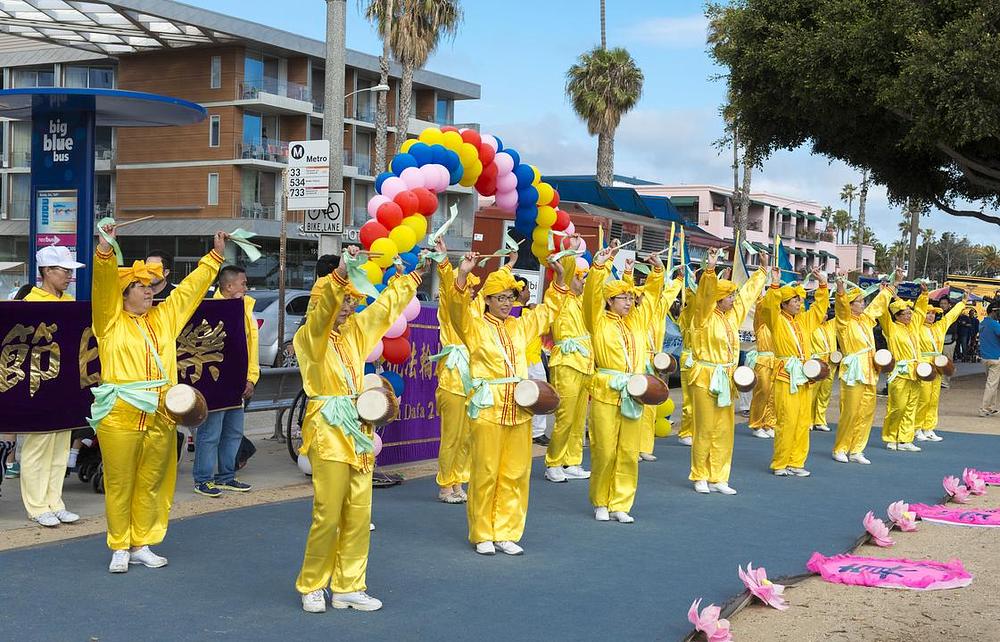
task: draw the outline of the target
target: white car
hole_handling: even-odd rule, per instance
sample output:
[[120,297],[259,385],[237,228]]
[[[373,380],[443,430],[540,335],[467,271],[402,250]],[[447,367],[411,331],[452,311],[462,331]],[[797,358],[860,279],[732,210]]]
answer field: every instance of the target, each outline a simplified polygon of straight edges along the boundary
[[278,290],[251,290],[247,294],[255,299],[254,314],[257,321],[259,336],[259,362],[261,366],[276,367],[295,364],[285,362],[292,355],[290,348],[295,332],[299,327],[304,316],[309,302],[309,291],[289,289],[285,291],[285,323],[284,336],[279,347],[278,334]]

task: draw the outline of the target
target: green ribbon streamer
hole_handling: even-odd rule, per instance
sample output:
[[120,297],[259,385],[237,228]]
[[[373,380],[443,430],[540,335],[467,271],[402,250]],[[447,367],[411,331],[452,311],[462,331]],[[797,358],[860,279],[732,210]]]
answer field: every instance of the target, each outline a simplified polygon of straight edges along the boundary
[[310,399],[323,402],[320,413],[323,418],[330,426],[340,428],[347,436],[352,437],[354,441],[356,454],[371,453],[374,449],[374,441],[362,431],[360,419],[357,413],[357,409],[352,396],[317,396]]
[[791,394],[796,394],[800,386],[805,385],[809,380],[804,373],[803,368],[803,362],[797,357],[786,357],[784,367],[789,376],[789,389]]
[[627,383],[633,374],[606,368],[599,368],[598,372],[610,376],[609,387],[619,393],[620,397],[620,411],[623,416],[630,419],[637,419],[642,416],[643,409],[643,405],[636,401],[627,391]]
[[427,244],[432,247],[436,244],[438,239],[444,235],[457,218],[459,213],[457,204],[452,204],[449,210],[449,217],[443,225],[428,238]]
[[555,254],[550,257],[550,262],[555,262],[561,260],[561,259],[571,255],[578,256],[582,256],[583,252],[571,249],[567,249],[559,252]]
[[760,252],[748,241],[744,240],[742,243],[743,248],[748,254],[752,255],[756,255]]
[[366,271],[361,267],[367,260],[360,254],[353,257],[349,254],[344,253],[343,259],[347,267],[348,277],[353,286],[361,293],[374,298],[378,297],[379,293],[374,287],[369,280]]
[[736,363],[719,363],[700,361],[695,361],[691,355],[689,355],[687,369],[696,363],[701,366],[708,367],[713,369],[708,390],[717,397],[717,407],[727,407],[732,404],[731,383],[728,368],[736,365]]
[[761,354],[756,350],[751,349],[746,352],[744,364],[748,367],[754,369],[757,363],[758,358]]
[[903,360],[897,362],[895,368],[887,377],[887,383],[891,382],[900,376],[909,373],[910,369],[910,365],[914,360]]
[[115,220],[111,217],[104,217],[98,221],[97,226],[100,236],[113,248],[116,258],[118,266],[123,266],[124,262],[122,250],[117,240],[105,231],[103,228],[108,225],[116,225]]
[[423,263],[429,260],[439,264],[447,260],[447,253],[434,251],[424,251],[422,254],[422,259],[418,260],[418,267],[423,267]]
[[575,352],[580,354],[584,357],[590,357],[590,352],[582,341],[591,339],[589,335],[581,337],[567,337],[555,343],[554,346],[560,349],[564,354],[568,355]]
[[141,411],[150,414],[155,413],[158,407],[159,399],[159,387],[169,384],[167,378],[153,381],[141,381],[124,384],[105,383],[91,389],[94,399],[91,409],[91,417],[86,418],[88,423],[95,431],[103,419],[111,413],[116,402],[119,398]]
[[651,268],[647,265],[640,263],[633,263],[633,270],[641,273],[645,275],[650,274]]
[[507,377],[499,379],[485,379],[477,378],[472,380],[471,387],[472,394],[468,395],[469,403],[467,410],[468,416],[472,419],[477,419],[481,411],[494,405],[493,393],[490,385],[501,385],[520,382],[520,378],[516,377]]
[[225,256],[228,263],[236,264],[236,248],[239,248],[246,255],[249,262],[253,263],[261,258],[261,251],[248,240],[258,234],[238,228],[231,233],[225,248]]
[[467,348],[463,345],[459,344],[447,344],[443,346],[442,351],[429,357],[430,362],[437,362],[444,359],[444,367],[453,370],[457,370],[461,379],[465,392],[467,396],[472,386],[472,379],[471,379],[469,355]]

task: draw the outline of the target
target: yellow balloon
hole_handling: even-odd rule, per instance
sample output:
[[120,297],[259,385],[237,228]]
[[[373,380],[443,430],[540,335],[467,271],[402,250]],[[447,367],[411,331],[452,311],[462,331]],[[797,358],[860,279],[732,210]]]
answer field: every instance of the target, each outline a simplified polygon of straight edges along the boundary
[[671,398],[669,398],[658,407],[660,411],[659,414],[664,417],[668,417],[674,412],[675,408],[675,401]]
[[542,206],[538,208],[538,212],[536,220],[537,225],[544,227],[551,227],[556,222],[557,216],[555,209],[549,206]]
[[661,438],[669,436],[671,434],[672,426],[671,422],[667,419],[661,418],[656,420],[654,428],[654,433],[656,437]]
[[409,252],[416,245],[417,237],[414,230],[408,226],[404,225],[398,225],[389,232],[389,238],[395,245],[399,252]]
[[443,134],[442,134],[441,130],[435,127],[427,128],[420,133],[419,137],[419,141],[428,145],[441,144]]
[[550,229],[549,227],[544,227],[540,224],[532,231],[532,238],[533,244],[544,245],[547,250],[547,246]]
[[414,231],[418,243],[426,234],[428,225],[426,217],[420,214],[414,214],[414,215],[407,217],[402,220],[402,224],[410,228]]
[[549,250],[546,242],[543,241],[542,243],[533,242],[531,250],[534,255],[538,258],[541,259],[548,256]]
[[369,281],[373,284],[381,283],[384,275],[383,270],[371,260],[368,260],[360,266],[365,272]]
[[478,160],[478,149],[472,144],[463,142],[456,151],[458,152],[462,165],[465,167],[472,165]]
[[528,166],[533,170],[534,176],[531,184],[537,187],[540,183],[541,179],[541,175],[537,167],[533,165]]
[[401,153],[407,153],[410,148],[415,144],[420,141],[417,139],[408,139],[400,146]]
[[539,183],[536,187],[539,195],[536,203],[540,206],[547,205],[554,199],[554,189],[548,183]]
[[459,152],[464,142],[460,134],[456,131],[443,132],[440,143],[450,150]]
[[473,187],[478,179],[478,176],[473,174],[470,172],[465,172],[459,181],[459,185],[465,187]]
[[393,262],[398,253],[398,249],[395,242],[389,238],[379,238],[373,242],[370,249],[373,254],[379,254],[379,256],[373,256],[370,260],[383,269],[389,267]]

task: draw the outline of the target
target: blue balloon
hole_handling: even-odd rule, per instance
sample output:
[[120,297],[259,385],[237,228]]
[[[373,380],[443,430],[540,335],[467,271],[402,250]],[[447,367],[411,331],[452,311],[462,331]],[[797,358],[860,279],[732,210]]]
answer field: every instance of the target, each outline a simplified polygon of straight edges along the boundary
[[504,151],[503,143],[500,137],[494,135],[494,139],[496,140],[497,144],[497,152]]
[[460,163],[453,169],[449,170],[450,176],[449,182],[453,185],[459,183],[464,173],[464,169]]
[[383,283],[376,283],[375,285],[374,283],[374,288],[380,293],[385,289],[386,285]]
[[592,265],[593,263],[593,257],[592,253],[588,250],[581,256],[588,262],[588,264]]
[[433,152],[430,146],[422,142],[418,142],[411,146],[408,152],[416,161],[418,167],[422,167],[422,166],[433,162]]
[[418,165],[417,161],[410,153],[399,153],[392,160],[392,170],[395,175],[400,175],[404,169],[411,167],[417,167]]
[[538,191],[534,186],[528,184],[526,187],[518,188],[518,199],[519,207],[528,205],[529,204],[537,207],[537,201],[539,196]]
[[365,363],[364,368],[364,373],[367,374],[374,374],[376,371],[376,367],[374,363]]
[[444,146],[439,144],[431,145],[432,157],[432,163],[446,166],[449,150]]
[[518,152],[512,148],[502,150],[513,158],[515,168],[521,164],[521,160]]
[[381,376],[389,382],[393,389],[394,394],[398,397],[400,397],[404,394],[405,388],[405,384],[402,376],[395,372],[387,370],[381,373]]
[[525,238],[530,239],[532,235],[535,225],[534,221],[529,223],[520,219],[516,219],[515,222],[514,229],[521,233]]
[[392,277],[396,275],[397,271],[395,266],[391,266],[385,270],[383,280],[383,284],[388,284]]
[[451,150],[447,150],[447,155],[446,159],[445,166],[450,172],[456,168],[462,168],[461,160],[457,153]]
[[531,167],[525,164],[515,166],[513,173],[517,179],[517,189],[520,190],[528,186],[531,186],[534,179],[534,172]]
[[375,189],[377,193],[381,194],[382,183],[387,179],[396,175],[391,172],[382,172],[376,177],[375,184]]
[[404,266],[404,275],[412,272],[415,268],[418,261],[418,256],[413,252],[400,253],[400,258],[403,262]]

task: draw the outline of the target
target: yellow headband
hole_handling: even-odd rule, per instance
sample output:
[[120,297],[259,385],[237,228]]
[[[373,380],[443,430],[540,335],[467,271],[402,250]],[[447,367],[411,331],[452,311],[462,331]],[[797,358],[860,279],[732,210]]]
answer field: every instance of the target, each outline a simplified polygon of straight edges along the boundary
[[488,275],[484,283],[480,292],[484,296],[493,296],[501,293],[507,290],[518,292],[523,288],[522,284],[515,279],[509,270],[505,269],[500,269]]
[[804,289],[801,285],[785,285],[780,288],[780,292],[781,304],[793,298],[798,297],[804,300],[806,296],[806,293]]
[[138,282],[145,286],[150,285],[153,280],[163,280],[163,268],[161,263],[148,264],[141,260],[136,260],[131,267],[127,268],[121,267],[118,268],[118,274],[120,289],[123,290],[134,282]]
[[466,288],[475,288],[480,285],[481,281],[479,277],[472,273],[469,273],[466,278]]
[[940,314],[944,312],[942,308],[934,306],[927,308],[928,313],[929,312],[933,312],[937,314]]
[[719,301],[738,291],[737,285],[733,281],[724,279],[717,280],[717,286],[716,301]]
[[898,299],[891,303],[889,307],[890,313],[894,316],[900,312],[908,309],[912,309],[912,304],[910,301]]
[[622,280],[612,280],[605,283],[603,287],[603,296],[605,300],[626,294],[635,294],[635,290],[632,285]]
[[856,288],[852,288],[847,290],[845,295],[848,302],[852,302],[858,298],[863,295],[863,290]]

